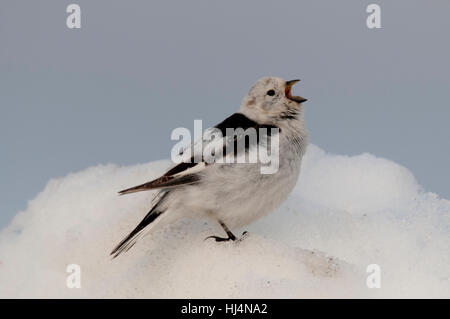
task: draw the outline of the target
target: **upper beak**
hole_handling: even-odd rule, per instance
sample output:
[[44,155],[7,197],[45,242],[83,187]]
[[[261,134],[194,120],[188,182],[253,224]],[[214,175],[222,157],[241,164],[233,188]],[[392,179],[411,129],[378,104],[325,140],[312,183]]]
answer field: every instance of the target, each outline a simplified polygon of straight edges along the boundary
[[296,80],[286,81],[286,83],[285,94],[287,98],[298,103],[306,102],[308,100],[300,96],[292,96],[291,91],[292,86],[301,80],[297,79]]

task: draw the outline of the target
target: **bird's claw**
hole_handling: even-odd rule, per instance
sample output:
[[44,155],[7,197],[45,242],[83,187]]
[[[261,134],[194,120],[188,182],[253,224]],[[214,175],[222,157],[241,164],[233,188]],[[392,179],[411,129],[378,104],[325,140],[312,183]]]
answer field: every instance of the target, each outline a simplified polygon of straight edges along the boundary
[[231,241],[230,240],[234,241],[235,239],[228,237],[227,238],[216,236],[209,236],[204,239],[206,241],[208,239],[215,239],[216,243],[217,242]]
[[224,237],[214,236],[209,236],[204,239],[205,241],[208,239],[213,239],[217,242],[234,241],[240,242],[241,241],[246,237],[247,237],[248,233],[247,231],[244,231],[239,239],[238,239],[232,234],[228,236],[230,237]]

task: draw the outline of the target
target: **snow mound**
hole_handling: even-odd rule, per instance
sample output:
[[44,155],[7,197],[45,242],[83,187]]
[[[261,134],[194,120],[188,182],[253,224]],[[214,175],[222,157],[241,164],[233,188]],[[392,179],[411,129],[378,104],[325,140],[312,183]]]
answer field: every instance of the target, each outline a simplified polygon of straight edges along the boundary
[[[328,154],[311,144],[304,160],[300,180],[289,199],[274,213],[248,227],[249,234],[242,242],[220,243],[202,240],[209,235],[222,233],[217,225],[199,220],[182,220],[142,239],[128,252],[113,260],[108,256],[111,250],[148,211],[153,193],[142,193],[118,197],[116,191],[158,176],[171,165],[167,160],[129,167],[102,165],[50,181],[43,192],[30,202],[26,211],[18,213],[10,225],[0,232],[0,297],[79,298],[175,298],[234,297],[238,298],[359,297],[431,297],[450,298],[450,202],[431,193],[424,192],[409,171],[396,163],[367,154],[351,157]],[[68,288],[66,267],[74,263],[81,267],[81,288]],[[371,264],[379,265],[381,272],[381,288],[368,288],[366,268]]]

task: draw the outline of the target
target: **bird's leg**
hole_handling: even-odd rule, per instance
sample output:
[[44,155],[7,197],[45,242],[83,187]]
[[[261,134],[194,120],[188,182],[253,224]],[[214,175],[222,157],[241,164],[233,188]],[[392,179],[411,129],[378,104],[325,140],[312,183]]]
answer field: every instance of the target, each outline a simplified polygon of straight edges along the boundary
[[237,239],[236,237],[222,221],[218,220],[219,223],[222,227],[228,236],[228,238],[221,237],[217,236],[210,236],[204,239],[206,240],[211,238],[215,239],[216,242],[231,241],[229,240],[234,241]]

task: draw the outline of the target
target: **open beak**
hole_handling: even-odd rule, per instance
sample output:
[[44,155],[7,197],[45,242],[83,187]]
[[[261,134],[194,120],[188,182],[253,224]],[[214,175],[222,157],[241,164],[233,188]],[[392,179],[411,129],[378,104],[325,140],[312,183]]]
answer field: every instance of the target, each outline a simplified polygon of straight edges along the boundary
[[300,96],[292,96],[291,89],[294,84],[300,81],[301,80],[295,79],[297,80],[286,81],[285,94],[287,98],[298,103],[302,103],[307,101],[308,100]]

